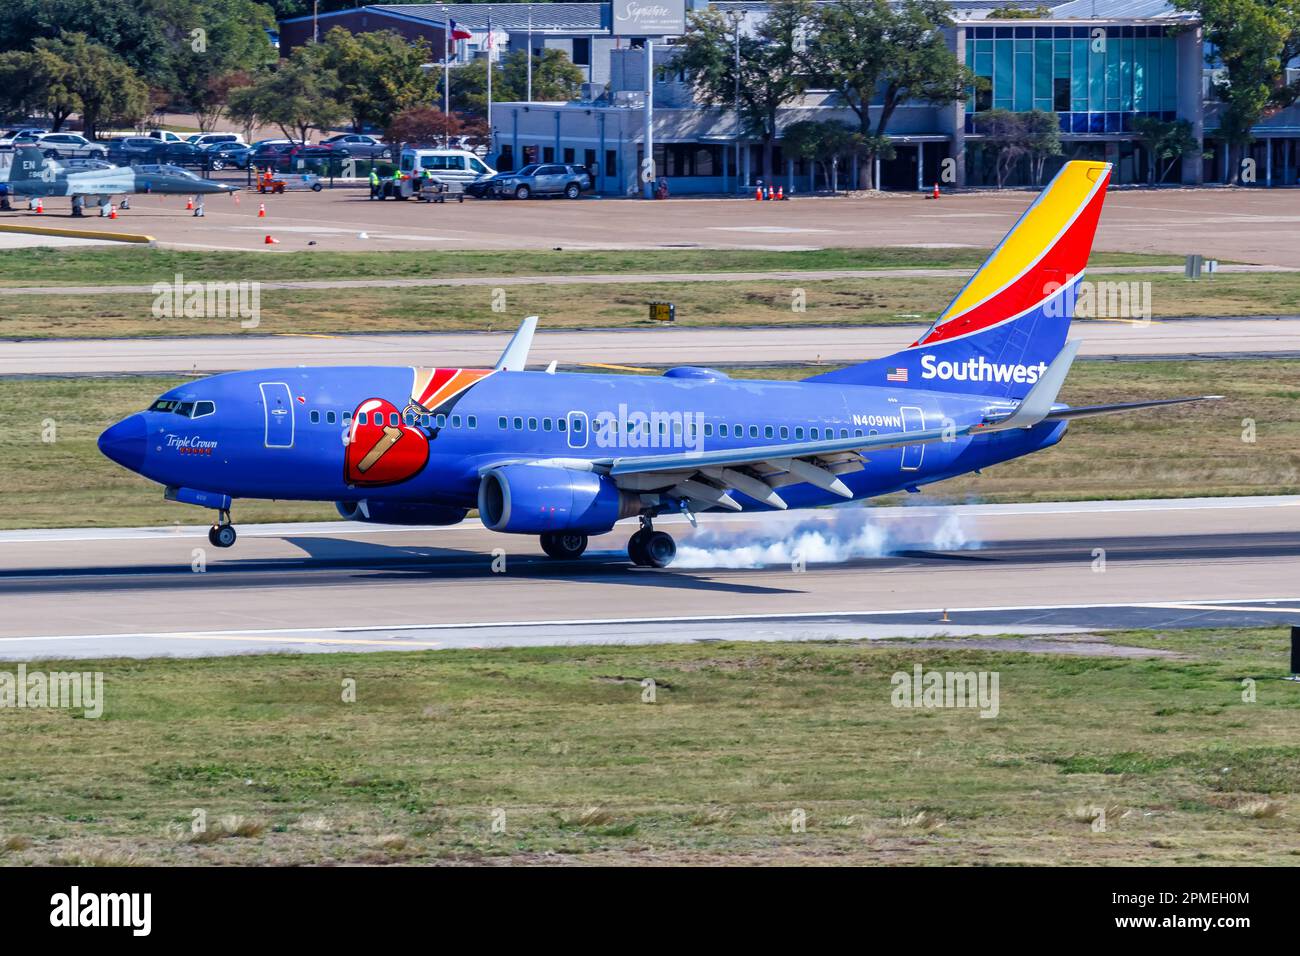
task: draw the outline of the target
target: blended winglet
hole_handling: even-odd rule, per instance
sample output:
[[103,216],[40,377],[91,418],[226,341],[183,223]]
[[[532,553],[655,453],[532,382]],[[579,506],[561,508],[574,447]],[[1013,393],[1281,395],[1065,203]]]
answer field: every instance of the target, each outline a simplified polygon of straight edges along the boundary
[[503,352],[495,367],[496,370],[519,371],[523,370],[526,364],[539,316],[533,315],[525,318]]

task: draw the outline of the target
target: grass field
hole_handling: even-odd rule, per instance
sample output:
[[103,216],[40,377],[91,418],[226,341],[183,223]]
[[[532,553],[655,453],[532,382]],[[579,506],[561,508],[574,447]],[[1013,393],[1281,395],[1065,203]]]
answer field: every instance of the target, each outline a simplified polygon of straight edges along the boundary
[[[1277,361],[1214,362],[1076,363],[1063,392],[1063,400],[1076,404],[1220,393],[1228,395],[1225,401],[1153,410],[1078,422],[1058,447],[984,472],[927,487],[927,495],[940,502],[999,501],[1300,493],[1300,421],[1294,412],[1300,399],[1300,363]],[[210,512],[163,501],[160,487],[113,464],[99,453],[94,442],[104,427],[146,404],[180,380],[174,378],[132,376],[97,379],[73,378],[0,379],[0,528],[135,525],[206,522]],[[335,519],[337,514],[329,504],[239,501],[234,516],[240,522]],[[732,371],[735,377],[802,378],[814,369],[783,367]],[[1243,441],[1243,420],[1254,420],[1255,442]],[[47,419],[54,422],[56,441],[42,441]]]
[[[148,284],[170,280],[179,271],[190,281],[237,281],[348,278],[498,276],[599,273],[702,272],[891,268],[974,268],[984,259],[987,250],[906,247],[836,248],[802,251],[666,249],[660,250],[484,251],[460,250],[450,253],[422,251],[362,252],[294,252],[269,256],[260,252],[180,251],[157,248],[63,249],[43,248],[8,250],[0,258],[0,286]],[[1132,253],[1095,253],[1092,265],[1180,265],[1180,257]]]
[[[1152,864],[1297,864],[1294,796],[1300,789],[1300,685],[1283,682],[1286,637],[1281,629],[1119,633],[1109,643],[1173,656],[1086,657],[1069,655],[969,649],[961,641],[588,647],[28,664],[28,671],[70,668],[103,672],[105,705],[99,720],[62,710],[0,709],[6,747],[4,800],[0,802],[0,864],[31,864],[527,862],[531,863]],[[893,707],[891,676],[919,665],[932,671],[997,672],[1000,710],[991,720],[970,709],[906,709]],[[1257,678],[1253,703],[1242,699],[1245,677]],[[654,703],[642,702],[644,678],[655,680]],[[196,810],[203,813],[207,829],[191,832]],[[342,700],[347,680],[355,681],[355,701]]]
[[[152,313],[152,294],[4,296],[0,335],[9,338],[64,338],[238,334],[333,334],[355,332],[489,331],[515,328],[521,315],[539,314],[544,328],[642,328],[658,325],[648,318],[648,302],[662,300],[674,301],[679,326],[917,325],[932,322],[962,286],[962,278],[927,278],[553,285],[537,284],[503,287],[386,288],[261,291],[259,325],[253,330],[242,330],[240,318],[157,318]],[[1300,313],[1300,273],[1225,275],[1195,283],[1173,275],[1098,274],[1090,276],[1097,281],[1150,281],[1150,308],[1155,318],[1191,315],[1271,315]],[[494,296],[505,296],[494,312]]]

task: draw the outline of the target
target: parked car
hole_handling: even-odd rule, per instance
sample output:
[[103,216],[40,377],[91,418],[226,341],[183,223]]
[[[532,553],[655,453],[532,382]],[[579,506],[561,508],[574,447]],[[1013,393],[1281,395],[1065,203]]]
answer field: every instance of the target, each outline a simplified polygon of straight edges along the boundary
[[163,143],[177,143],[186,141],[185,138],[169,130],[154,129],[149,131],[146,135],[151,138]]
[[[435,178],[448,182],[467,184],[494,175],[495,171],[470,151],[446,148],[404,148],[401,153],[399,165],[400,172],[407,178],[420,178],[426,170]],[[385,182],[381,198],[393,197],[391,182]]]
[[502,180],[518,175],[515,171],[497,172],[493,176],[484,177],[467,184],[464,189],[465,194],[474,198],[481,199],[502,198],[499,189]]
[[9,130],[0,136],[0,145],[12,145],[33,142],[41,136],[47,134],[49,130],[37,127],[24,127]]
[[204,148],[217,144],[236,144],[243,145],[242,135],[237,133],[200,133],[189,136],[185,141],[195,145]]
[[77,157],[97,159],[106,159],[108,149],[106,145],[92,141],[77,133],[46,133],[37,137],[34,142],[47,158],[72,158]]
[[331,162],[338,163],[349,158],[348,150],[330,145],[318,145],[299,143],[274,143],[254,151],[250,156],[252,162],[257,166],[283,172],[321,172]]
[[346,149],[352,157],[372,160],[376,159],[389,160],[393,159],[393,148],[378,138],[367,134],[348,133],[335,135],[321,141],[321,145],[328,145]]
[[136,164],[144,162],[152,162],[155,155],[164,145],[161,140],[145,136],[119,138],[108,143],[106,158],[110,161],[120,165],[127,164]]
[[570,199],[579,199],[583,191],[592,189],[591,176],[584,167],[573,165],[551,164],[529,164],[513,174],[501,178],[496,187],[499,195],[509,195],[519,199],[527,199],[536,196],[562,195]]
[[250,146],[240,143],[214,143],[205,148],[212,170],[220,170],[231,167],[245,170],[249,164],[249,158],[253,150]]

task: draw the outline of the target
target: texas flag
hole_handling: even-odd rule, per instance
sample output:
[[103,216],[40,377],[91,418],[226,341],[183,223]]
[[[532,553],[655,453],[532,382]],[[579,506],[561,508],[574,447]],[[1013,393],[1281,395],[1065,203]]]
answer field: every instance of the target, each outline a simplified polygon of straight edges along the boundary
[[447,27],[448,34],[453,41],[471,39],[472,35],[469,31],[462,27],[458,26],[455,20],[449,20]]

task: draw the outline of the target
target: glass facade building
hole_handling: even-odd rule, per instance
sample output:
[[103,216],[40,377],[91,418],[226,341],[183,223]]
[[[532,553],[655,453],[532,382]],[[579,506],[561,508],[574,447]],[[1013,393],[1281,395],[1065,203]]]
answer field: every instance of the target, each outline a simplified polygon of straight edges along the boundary
[[1131,134],[1133,120],[1140,115],[1175,120],[1177,107],[1177,40],[1163,25],[1037,26],[967,26],[965,62],[983,82],[971,90],[966,106],[965,132],[975,133],[974,115],[989,108],[1018,112],[1036,109],[1057,113],[1063,134]]

